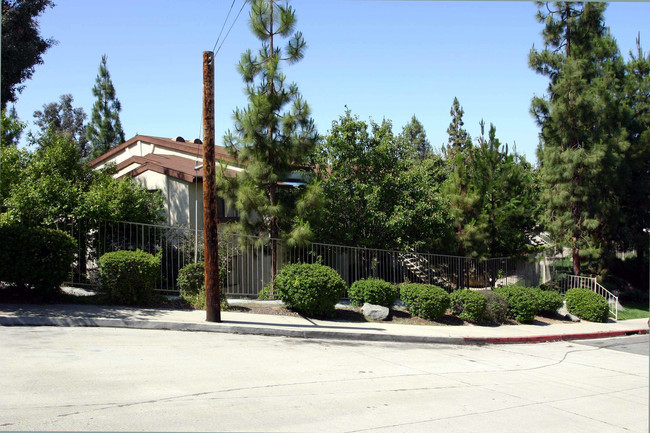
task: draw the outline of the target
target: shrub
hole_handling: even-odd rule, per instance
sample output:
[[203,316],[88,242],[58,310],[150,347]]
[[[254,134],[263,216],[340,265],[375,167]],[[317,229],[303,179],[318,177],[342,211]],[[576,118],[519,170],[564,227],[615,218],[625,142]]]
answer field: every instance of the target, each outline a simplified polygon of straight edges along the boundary
[[398,296],[398,290],[394,285],[381,279],[370,278],[356,281],[351,286],[348,293],[352,305],[361,306],[365,303],[380,305],[390,308],[393,306]]
[[73,262],[76,246],[74,239],[63,231],[39,227],[25,227],[18,224],[0,226],[0,281],[12,283],[18,287],[26,288],[30,287],[46,291],[56,291],[68,276]]
[[462,319],[471,322],[477,323],[484,320],[487,304],[487,300],[484,294],[476,291],[460,289],[452,292],[450,296],[451,308],[453,314],[457,315]]
[[582,288],[576,288],[566,291],[566,300],[567,308],[570,313],[574,314],[582,319],[595,322],[607,322],[609,315],[609,307],[606,299],[602,296],[588,289]]
[[327,316],[333,314],[337,303],[345,293],[346,284],[337,272],[333,269],[318,263],[310,264],[298,263],[284,266],[274,280],[275,295],[288,306],[307,315],[318,316]]
[[509,305],[508,310],[508,315],[519,322],[528,322],[534,320],[535,315],[539,313],[540,309],[538,297],[535,289],[531,288],[516,286],[503,286],[505,287],[496,288],[495,291],[503,295],[507,300]]
[[[177,284],[181,298],[188,302],[196,309],[206,309],[206,303],[205,280],[204,262],[191,263],[180,269],[177,278]],[[226,274],[220,267],[220,302],[221,310],[227,310],[229,306],[227,302],[227,298],[225,292],[225,279]]]
[[539,308],[539,313],[543,315],[555,315],[558,309],[562,307],[564,299],[562,295],[555,291],[550,291],[538,289],[536,293],[538,298]]
[[153,297],[156,281],[160,271],[160,258],[139,250],[133,251],[126,251],[122,250],[104,254],[99,260],[99,272],[102,289],[112,303],[137,304],[149,301]]
[[448,293],[443,289],[436,286],[424,284],[403,284],[400,289],[400,296],[402,301],[407,307],[411,314],[429,320],[435,320],[443,316],[450,304],[450,299]]
[[486,291],[484,293],[487,303],[485,313],[485,321],[489,323],[499,324],[506,323],[509,305],[507,298],[501,294],[493,291]]

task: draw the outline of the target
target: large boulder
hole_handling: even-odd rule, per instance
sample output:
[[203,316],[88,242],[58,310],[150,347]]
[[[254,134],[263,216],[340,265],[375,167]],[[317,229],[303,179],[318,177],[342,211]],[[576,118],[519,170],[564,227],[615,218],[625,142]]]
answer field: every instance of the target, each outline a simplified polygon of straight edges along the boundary
[[379,305],[377,305],[366,303],[362,307],[362,312],[367,320],[377,321],[381,321],[386,320],[389,314],[389,308]]

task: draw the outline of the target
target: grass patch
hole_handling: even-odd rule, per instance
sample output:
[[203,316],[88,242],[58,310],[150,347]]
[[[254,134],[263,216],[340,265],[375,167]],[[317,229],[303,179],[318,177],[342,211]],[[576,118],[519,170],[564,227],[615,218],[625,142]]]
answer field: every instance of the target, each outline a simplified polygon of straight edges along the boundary
[[648,303],[639,303],[629,302],[624,305],[625,311],[619,310],[618,315],[618,320],[625,320],[643,318],[649,318],[650,316]]

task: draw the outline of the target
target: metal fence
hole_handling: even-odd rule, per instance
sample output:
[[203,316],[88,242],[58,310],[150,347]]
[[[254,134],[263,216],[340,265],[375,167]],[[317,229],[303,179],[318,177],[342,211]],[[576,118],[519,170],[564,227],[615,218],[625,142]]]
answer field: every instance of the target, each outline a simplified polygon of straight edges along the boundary
[[563,294],[570,289],[575,288],[586,288],[604,297],[608,303],[610,313],[618,320],[618,309],[619,301],[618,297],[597,282],[596,278],[571,275],[565,275],[561,278],[557,279],[552,282],[552,288]]
[[[500,258],[483,260],[456,256],[363,248],[314,243],[301,247],[292,247],[277,239],[277,266],[278,272],[285,264],[300,262],[307,263],[320,262],[337,270],[348,286],[360,279],[375,277],[393,283],[411,282],[436,284],[450,291],[459,288],[484,288],[510,284],[539,285],[539,272],[527,272],[526,268],[535,267],[534,263],[506,258]],[[161,259],[160,276],[157,287],[158,291],[165,294],[178,294],[176,283],[179,270],[186,265],[203,259],[203,232],[196,229],[125,222],[113,222],[104,221],[79,223],[57,227],[73,235],[77,242],[78,250],[68,284],[98,286],[98,258],[105,253],[118,250],[140,250],[159,255]],[[219,232],[219,264],[225,271],[225,283],[223,289],[229,297],[257,297],[260,291],[271,282],[271,238]]]

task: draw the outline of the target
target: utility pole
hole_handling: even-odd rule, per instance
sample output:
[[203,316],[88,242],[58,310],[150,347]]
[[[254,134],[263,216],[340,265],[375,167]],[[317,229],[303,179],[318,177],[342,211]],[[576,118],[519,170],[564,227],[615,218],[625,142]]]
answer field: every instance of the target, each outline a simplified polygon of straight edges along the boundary
[[203,132],[204,139],[203,146],[203,193],[204,227],[205,282],[206,296],[206,322],[221,322],[218,247],[218,226],[216,204],[215,141],[214,106],[214,55],[212,51],[204,51],[203,56]]

